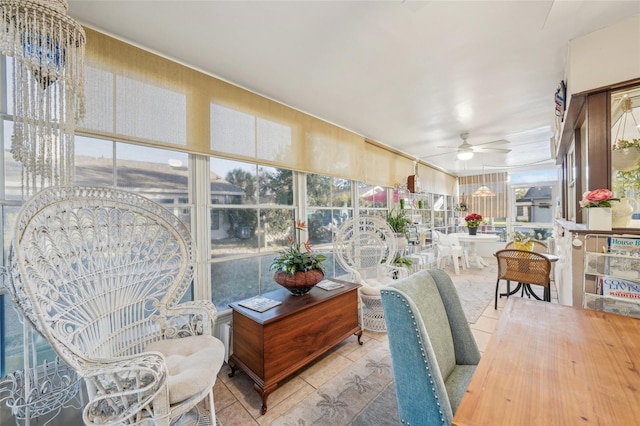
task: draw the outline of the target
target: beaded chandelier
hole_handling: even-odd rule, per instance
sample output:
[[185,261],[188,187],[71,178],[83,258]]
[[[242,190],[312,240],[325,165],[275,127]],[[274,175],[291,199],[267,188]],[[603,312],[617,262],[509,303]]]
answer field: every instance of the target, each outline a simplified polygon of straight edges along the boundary
[[85,35],[83,28],[67,15],[68,5],[67,0],[0,0],[0,53],[13,57],[13,106],[14,128],[11,150],[14,159],[22,164],[22,186],[23,196],[48,186],[72,183],[74,162],[74,134],[76,121],[84,116],[84,57]]

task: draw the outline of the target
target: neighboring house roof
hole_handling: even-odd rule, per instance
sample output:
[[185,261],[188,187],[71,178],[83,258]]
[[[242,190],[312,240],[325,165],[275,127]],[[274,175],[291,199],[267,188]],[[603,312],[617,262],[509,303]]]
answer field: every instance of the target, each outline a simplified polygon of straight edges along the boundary
[[[186,193],[188,186],[188,167],[180,166],[176,167],[166,163],[126,160],[117,159],[118,186],[134,190],[138,189],[145,192]],[[76,183],[80,185],[95,185],[110,186],[113,182],[113,158],[100,158],[85,156],[76,156]],[[212,195],[234,195],[241,196],[245,194],[241,189],[225,180],[212,171],[210,175],[211,180],[210,189]],[[9,152],[5,150],[5,162],[7,175],[15,176],[20,180],[21,168],[19,163],[14,160]]]
[[521,198],[516,200],[516,202],[522,202],[538,200],[547,200],[552,198],[552,187],[548,186],[543,187],[533,187],[529,188],[525,195]]

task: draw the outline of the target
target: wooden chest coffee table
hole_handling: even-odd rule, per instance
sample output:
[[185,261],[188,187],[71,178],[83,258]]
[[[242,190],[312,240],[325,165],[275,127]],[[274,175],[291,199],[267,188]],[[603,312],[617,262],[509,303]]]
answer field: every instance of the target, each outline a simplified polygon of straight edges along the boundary
[[237,302],[230,304],[232,311],[232,329],[233,353],[228,361],[231,368],[231,378],[239,367],[248,374],[254,382],[254,389],[261,395],[262,401],[261,414],[266,412],[268,395],[277,388],[278,383],[308,364],[353,334],[358,335],[358,343],[362,344],[361,339],[362,331],[358,322],[358,284],[342,282],[344,286],[330,291],[315,287],[305,296],[293,296],[285,289],[264,293],[263,297],[282,301],[282,304],[261,313],[241,306]]

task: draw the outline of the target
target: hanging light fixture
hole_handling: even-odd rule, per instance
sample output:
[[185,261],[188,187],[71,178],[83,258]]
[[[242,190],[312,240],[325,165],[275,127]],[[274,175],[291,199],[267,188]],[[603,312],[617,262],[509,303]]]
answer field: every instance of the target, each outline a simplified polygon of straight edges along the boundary
[[83,28],[67,14],[68,4],[66,0],[0,0],[0,50],[2,54],[13,57],[14,115],[14,128],[11,150],[14,159],[22,164],[22,186],[23,196],[47,186],[70,183],[73,177],[74,135],[76,121],[84,116],[84,58],[85,34]]
[[472,158],[473,158],[474,154],[472,150],[462,150],[457,153],[457,159],[460,160],[468,160]]
[[486,186],[485,182],[484,165],[483,163],[482,172],[482,180],[483,184],[475,191],[472,194],[472,196],[477,196],[482,197],[493,196],[497,195],[490,188]]

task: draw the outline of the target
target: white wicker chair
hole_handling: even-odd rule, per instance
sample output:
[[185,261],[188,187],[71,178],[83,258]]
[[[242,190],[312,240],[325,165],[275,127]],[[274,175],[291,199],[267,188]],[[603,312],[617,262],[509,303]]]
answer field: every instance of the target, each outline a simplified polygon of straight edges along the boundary
[[89,401],[83,411],[84,424],[147,424],[168,425],[174,419],[191,410],[208,395],[209,415],[203,420],[215,425],[213,386],[223,361],[224,345],[211,334],[217,313],[211,301],[179,302],[193,281],[194,246],[189,231],[179,219],[158,204],[135,194],[108,188],[70,186],[49,188],[39,192],[27,201],[17,216],[10,258],[10,287],[19,310],[50,343],[59,356],[85,379]]
[[340,265],[347,271],[353,274],[356,281],[363,285],[360,289],[361,309],[361,324],[364,329],[377,332],[385,332],[386,328],[380,296],[380,288],[392,283],[394,278],[398,278],[408,275],[407,270],[383,263],[384,259],[395,259],[397,252],[396,238],[393,231],[383,218],[372,216],[360,216],[345,221],[336,234],[334,244],[335,255]]

